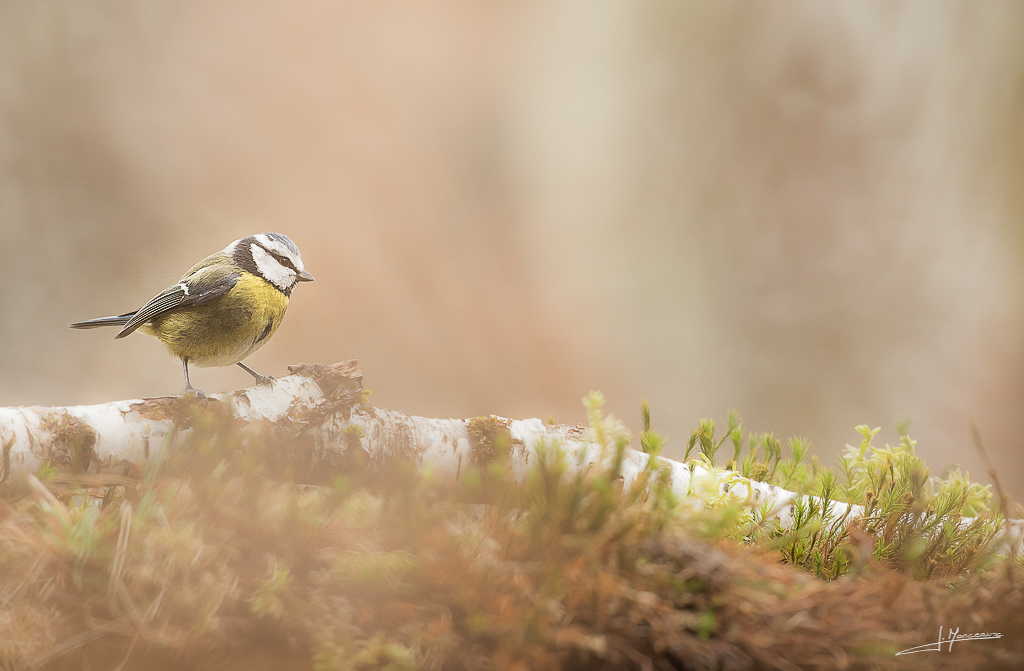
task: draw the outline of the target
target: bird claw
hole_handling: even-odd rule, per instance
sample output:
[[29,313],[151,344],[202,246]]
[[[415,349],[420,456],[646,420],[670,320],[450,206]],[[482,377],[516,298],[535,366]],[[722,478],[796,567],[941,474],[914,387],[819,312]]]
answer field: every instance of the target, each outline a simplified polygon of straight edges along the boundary
[[188,385],[187,384],[183,396],[193,396],[199,399],[204,400],[208,398],[207,394]]
[[255,386],[269,386],[273,384],[276,380],[273,376],[267,376],[257,375],[255,378]]

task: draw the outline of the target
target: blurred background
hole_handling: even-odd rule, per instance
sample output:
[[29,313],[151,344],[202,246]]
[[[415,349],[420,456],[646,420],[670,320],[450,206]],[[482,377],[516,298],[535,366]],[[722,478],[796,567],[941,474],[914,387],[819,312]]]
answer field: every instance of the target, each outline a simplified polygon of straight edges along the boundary
[[[298,287],[281,331],[247,363],[265,374],[285,375],[287,364],[359,359],[374,404],[425,416],[458,417],[486,414],[583,422],[582,395],[602,389],[611,411],[637,429],[640,399],[650,398],[655,426],[669,434],[668,456],[680,456],[697,420],[739,409],[749,429],[809,437],[824,460],[858,439],[854,425],[883,426],[880,441],[896,442],[902,421],[935,471],[959,462],[977,479],[988,482],[968,432],[975,420],[1010,491],[1024,494],[1024,3],[655,1],[541,0],[512,3],[170,2],[77,3],[0,2],[0,405],[75,404],[181,392],[181,366],[148,336],[114,341],[112,330],[72,331],[67,323],[136,309],[202,257],[247,234],[273,229],[293,237],[318,281]],[[233,368],[194,370],[193,384],[212,393],[249,385],[249,375]]]

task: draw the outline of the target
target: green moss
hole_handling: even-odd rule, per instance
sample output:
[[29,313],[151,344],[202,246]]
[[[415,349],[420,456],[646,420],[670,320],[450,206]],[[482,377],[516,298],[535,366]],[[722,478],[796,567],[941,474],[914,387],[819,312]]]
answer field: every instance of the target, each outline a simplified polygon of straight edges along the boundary
[[[700,445],[700,455],[712,463],[717,450],[728,439],[734,444],[734,453],[725,466],[749,478],[819,498],[808,502],[800,501],[793,505],[792,525],[785,530],[779,523],[765,520],[762,510],[736,531],[739,537],[779,551],[784,560],[829,580],[863,566],[863,543],[871,544],[870,557],[892,568],[906,570],[919,578],[963,575],[990,563],[1001,519],[992,509],[991,488],[970,482],[968,476],[955,469],[947,478],[934,477],[915,451],[916,441],[903,433],[898,444],[877,446],[873,441],[881,429],[861,425],[855,429],[862,439],[856,447],[849,445],[836,466],[829,468],[810,456],[811,444],[804,438],[790,438],[785,445],[769,433],[746,433],[737,414],[730,413],[729,428],[725,436],[716,437],[714,420],[702,420],[689,440],[690,449]],[[834,514],[837,501],[862,506],[865,513],[856,520]],[[959,522],[963,517],[976,517],[970,526]]]

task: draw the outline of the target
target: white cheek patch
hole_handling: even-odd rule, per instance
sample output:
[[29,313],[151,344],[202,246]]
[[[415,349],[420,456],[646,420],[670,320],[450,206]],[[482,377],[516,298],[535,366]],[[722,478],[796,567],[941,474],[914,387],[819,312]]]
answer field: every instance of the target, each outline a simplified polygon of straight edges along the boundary
[[296,283],[296,272],[290,268],[284,266],[275,259],[264,249],[257,244],[252,244],[251,250],[254,263],[262,276],[282,291],[286,291]]
[[265,233],[261,233],[253,236],[265,249],[278,254],[291,260],[296,269],[300,271],[304,270],[304,266],[300,254],[293,244],[288,244],[277,238]]

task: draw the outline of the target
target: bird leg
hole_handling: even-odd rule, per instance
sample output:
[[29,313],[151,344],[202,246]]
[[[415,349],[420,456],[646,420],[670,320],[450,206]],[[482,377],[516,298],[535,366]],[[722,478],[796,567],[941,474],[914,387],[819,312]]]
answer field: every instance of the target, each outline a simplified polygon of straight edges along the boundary
[[270,385],[275,379],[271,376],[263,376],[241,362],[237,362],[237,365],[254,377],[256,385]]
[[192,387],[189,380],[188,369],[188,358],[186,357],[182,359],[185,379],[185,396],[192,395],[202,398],[206,398],[206,394],[203,392]]

